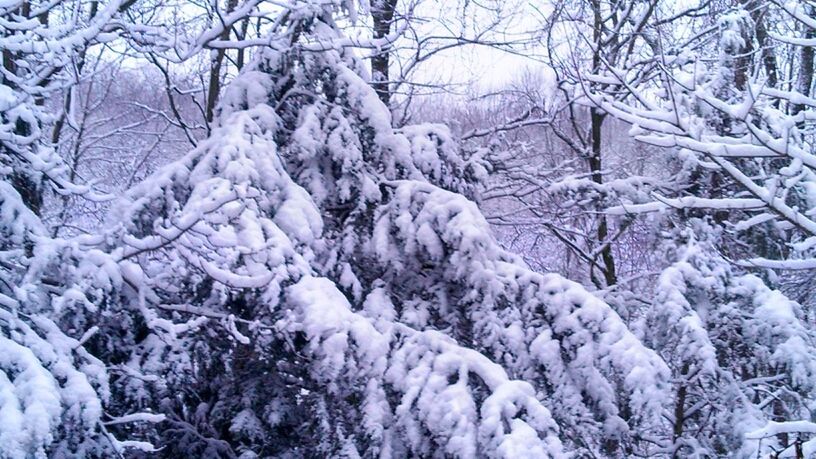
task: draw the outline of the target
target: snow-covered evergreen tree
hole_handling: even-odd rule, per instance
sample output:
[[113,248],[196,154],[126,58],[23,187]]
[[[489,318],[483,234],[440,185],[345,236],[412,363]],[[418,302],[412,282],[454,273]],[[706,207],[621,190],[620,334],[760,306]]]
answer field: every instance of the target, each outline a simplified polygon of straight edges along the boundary
[[[809,421],[815,395],[813,382],[816,362],[811,351],[815,343],[800,306],[777,291],[767,287],[763,280],[753,275],[741,273],[719,254],[718,244],[721,231],[700,220],[692,220],[689,227],[676,232],[670,240],[667,252],[673,263],[661,273],[655,289],[655,300],[638,328],[643,330],[646,344],[657,350],[672,369],[674,376],[674,402],[665,408],[672,425],[670,454],[675,457],[746,457],[777,452],[809,438],[798,434]],[[771,431],[765,431],[770,420],[774,427]]]
[[[100,330],[82,319],[100,309],[93,294],[119,275],[115,264],[103,253],[89,249],[80,239],[69,241],[51,238],[40,218],[46,192],[105,199],[90,186],[73,184],[66,166],[47,142],[43,127],[48,117],[41,103],[52,87],[65,82],[65,68],[93,42],[117,37],[107,29],[118,18],[125,1],[91,5],[81,2],[43,2],[11,1],[0,4],[2,67],[0,86],[0,276],[0,458],[108,457],[134,447],[148,452],[152,445],[136,441],[120,441],[108,431],[108,426],[136,420],[156,421],[162,418],[145,413],[117,418],[103,411],[110,400],[108,367],[83,346]],[[65,15],[67,7],[73,6],[72,15]]]
[[106,305],[98,325],[108,331],[89,342],[118,373],[112,382],[113,408],[123,413],[151,408],[166,418],[137,432],[163,448],[161,454],[221,457],[309,456],[429,456],[562,457],[570,451],[620,457],[635,451],[635,439],[657,426],[668,388],[668,368],[655,353],[645,348],[607,305],[561,276],[536,274],[498,246],[472,198],[485,171],[478,156],[465,157],[444,125],[392,127],[388,110],[376,95],[333,19],[341,5],[301,2],[282,14],[273,45],[261,50],[224,93],[214,133],[195,150],[136,186],[119,202],[97,244],[101,258],[114,261],[120,280],[96,291],[95,303]]

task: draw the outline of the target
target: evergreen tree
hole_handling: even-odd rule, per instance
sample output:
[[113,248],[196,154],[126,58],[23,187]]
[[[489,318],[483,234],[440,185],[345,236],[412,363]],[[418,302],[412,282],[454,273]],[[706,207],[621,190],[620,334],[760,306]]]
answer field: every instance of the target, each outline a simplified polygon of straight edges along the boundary
[[143,432],[169,456],[183,453],[227,457],[311,455],[399,457],[409,455],[560,457],[569,450],[625,456],[633,437],[653,426],[667,388],[668,369],[659,357],[640,343],[608,306],[561,276],[536,274],[498,246],[471,197],[485,172],[479,156],[464,156],[445,127],[432,124],[393,129],[388,110],[373,91],[358,60],[347,50],[334,18],[337,6],[305,2],[283,14],[274,46],[262,50],[225,92],[219,110],[219,127],[195,150],[133,188],[117,206],[103,237],[103,251],[116,260],[122,276],[121,287],[106,293],[104,300],[129,314],[128,325],[95,343],[99,349],[116,349],[109,363],[128,368],[114,390],[117,407],[155,407],[167,420]]

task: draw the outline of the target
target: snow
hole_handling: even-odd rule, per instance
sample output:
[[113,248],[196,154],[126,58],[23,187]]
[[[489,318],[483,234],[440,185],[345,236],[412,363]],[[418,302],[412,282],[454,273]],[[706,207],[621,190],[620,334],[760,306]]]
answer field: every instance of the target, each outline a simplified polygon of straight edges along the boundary
[[[393,201],[382,210],[372,247],[382,262],[394,265],[396,273],[412,272],[404,265],[406,257],[418,259],[407,267],[422,263],[426,272],[438,256],[437,243],[428,245],[426,241],[433,232],[446,248],[448,263],[439,262],[439,277],[464,286],[465,295],[460,301],[474,311],[475,331],[480,337],[480,344],[488,354],[505,355],[511,368],[521,370],[539,364],[542,372],[538,377],[555,388],[547,398],[551,410],[565,424],[577,422],[564,412],[582,408],[582,397],[589,397],[607,422],[610,436],[625,434],[628,428],[618,417],[617,399],[619,390],[626,391],[633,412],[657,412],[664,400],[668,371],[660,359],[637,340],[610,308],[577,285],[555,275],[544,276],[527,270],[515,259],[501,250],[491,236],[488,226],[476,207],[461,196],[423,184],[406,181],[394,183]],[[521,314],[533,314],[546,321],[543,328],[528,328],[520,334],[515,321],[506,323],[500,312],[492,309],[492,305],[504,301],[505,297],[517,303]],[[622,386],[606,375],[621,374]],[[413,326],[426,326],[426,320],[417,320]],[[403,321],[419,317],[403,315]],[[433,304],[424,304],[424,308],[434,308]],[[430,310],[424,317],[434,316]],[[387,216],[392,223],[389,229]],[[447,313],[440,309],[436,314]]]
[[[477,352],[459,347],[446,336],[431,331],[419,332],[380,320],[377,327],[362,317],[351,312],[347,301],[331,282],[326,279],[306,277],[287,290],[297,315],[279,325],[289,332],[304,331],[310,343],[310,347],[320,362],[320,374],[328,380],[336,380],[349,362],[346,354],[355,349],[356,371],[373,376],[383,374],[394,388],[404,394],[395,412],[397,423],[408,432],[408,440],[416,450],[423,451],[428,447],[417,435],[421,424],[446,440],[442,446],[448,454],[472,456],[484,448],[495,449],[503,457],[511,457],[506,443],[515,443],[514,435],[525,437],[525,447],[535,452],[548,452],[543,457],[561,457],[561,443],[549,436],[543,445],[537,432],[555,429],[548,411],[536,401],[533,388],[522,381],[510,381],[502,369]],[[473,422],[480,417],[471,392],[471,373],[480,378],[493,394],[486,399],[481,409],[485,419],[479,423]],[[403,341],[392,355],[387,351],[391,348],[392,332],[403,336]],[[379,404],[370,403],[366,409],[382,421],[385,411],[373,408]],[[516,403],[523,407],[528,419],[524,421],[514,417],[520,413]],[[504,420],[509,418],[514,426],[511,432],[503,432]],[[382,432],[383,426],[375,422],[371,427]],[[451,375],[457,375],[455,382],[451,383]],[[393,331],[384,333],[380,328]]]
[[[2,162],[0,185],[0,458],[111,456],[133,450],[171,455],[242,457],[281,456],[403,457],[408,456],[498,457],[716,456],[727,449],[740,458],[791,450],[781,434],[800,439],[806,455],[816,453],[816,429],[810,419],[816,395],[816,362],[811,309],[788,295],[778,275],[744,267],[813,268],[816,158],[802,139],[801,124],[812,120],[812,109],[788,116],[789,104],[815,105],[811,97],[751,81],[736,89],[734,64],[752,38],[753,15],[738,8],[717,18],[718,39],[703,47],[703,60],[691,46],[662,61],[668,78],[645,79],[632,99],[594,91],[607,86],[629,89],[634,68],[610,64],[602,73],[586,77],[590,93],[579,98],[628,123],[636,140],[672,150],[682,167],[667,185],[656,177],[633,175],[597,183],[574,169],[558,180],[530,178],[530,186],[593,215],[604,206],[613,226],[630,217],[655,245],[653,283],[634,291],[625,282],[596,293],[555,273],[537,273],[500,244],[477,204],[496,156],[508,161],[513,152],[487,152],[498,145],[470,149],[444,125],[429,123],[396,127],[351,47],[387,48],[410,23],[401,17],[388,37],[372,41],[345,37],[340,27],[361,22],[371,5],[350,0],[275,5],[272,13],[247,0],[193,37],[171,37],[118,12],[124,0],[105,3],[94,17],[61,16],[44,23],[15,13],[21,3],[0,0],[0,15],[14,33],[0,38],[0,46],[20,60],[14,86],[0,85]],[[56,238],[15,182],[18,175],[63,197],[97,201],[111,198],[88,182],[78,184],[45,134],[48,115],[36,101],[46,85],[38,78],[57,68],[53,84],[68,84],[81,51],[126,36],[136,53],[149,49],[162,59],[183,60],[208,50],[264,45],[224,90],[208,138],[116,199],[102,229],[76,238]],[[222,40],[221,33],[251,15],[277,20],[270,35]],[[816,24],[795,1],[772,10],[810,26]],[[557,110],[556,75],[547,74],[545,108]],[[65,120],[76,129],[79,104],[72,98]],[[646,18],[644,8],[624,4],[634,19]],[[739,217],[733,225],[718,221],[723,210]],[[756,249],[761,252],[733,263],[731,257]],[[641,212],[659,212],[652,220],[636,218]],[[620,21],[620,38],[634,24]],[[703,175],[696,189],[687,176]]]
[[0,427],[0,456],[14,458],[45,457],[49,447],[55,439],[54,435],[60,427],[69,428],[75,421],[78,428],[89,434],[94,430],[102,415],[101,400],[107,396],[106,379],[98,361],[89,360],[80,366],[72,354],[78,342],[63,335],[54,324],[46,319],[34,317],[34,324],[44,335],[37,334],[34,328],[4,310],[0,310],[0,368],[0,413],[3,420]]

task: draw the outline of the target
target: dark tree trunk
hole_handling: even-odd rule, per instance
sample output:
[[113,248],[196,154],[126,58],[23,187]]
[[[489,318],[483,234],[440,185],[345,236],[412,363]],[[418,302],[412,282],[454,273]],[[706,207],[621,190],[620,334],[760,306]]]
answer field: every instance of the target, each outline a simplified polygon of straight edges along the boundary
[[[778,84],[778,70],[774,48],[768,38],[768,34],[765,17],[767,9],[758,8],[757,1],[747,3],[746,7],[751,13],[751,17],[755,24],[755,35],[759,46],[761,50],[762,63],[765,70],[767,80],[766,84],[770,87],[776,88]],[[778,99],[774,104],[778,104]]]
[[[593,182],[599,184],[603,184],[603,179],[602,170],[603,166],[602,157],[602,131],[605,114],[601,112],[596,108],[591,108],[591,155],[588,161]],[[602,245],[600,254],[604,269],[604,279],[608,287],[617,284],[617,280],[616,269],[611,244],[607,240],[609,236],[608,222],[605,214],[601,211],[597,229],[597,242]]]
[[[244,67],[245,63],[245,48],[241,48],[237,50],[236,65],[237,70],[240,71]],[[244,40],[246,37],[249,25],[249,18],[242,21],[241,26],[239,39]]]
[[[390,106],[390,100],[391,96],[389,84],[390,50],[381,50],[371,57],[372,80],[371,84],[380,99],[386,106]],[[397,0],[375,0],[371,6],[371,13],[373,21],[373,37],[376,39],[384,38],[389,34],[396,9]]]
[[[800,71],[796,85],[796,90],[802,94],[809,97],[811,93],[811,88],[813,83],[814,65],[814,48],[810,46],[802,46],[800,53]],[[797,114],[806,109],[806,105],[796,104],[792,108],[792,114]],[[816,38],[816,30],[809,28],[805,34],[805,38],[810,39]],[[812,17],[816,16],[812,7],[808,9],[808,15]]]
[[[215,58],[213,60],[209,78],[206,103],[205,116],[209,130],[214,118],[215,107],[217,103],[221,90],[221,72],[226,53],[226,49],[217,49]],[[220,40],[228,40],[231,32],[230,27],[225,27],[219,37]],[[228,0],[227,9],[227,13],[232,12],[237,5],[237,0]]]
[[[43,199],[42,192],[42,188],[32,175],[23,170],[13,169],[10,179],[12,185],[20,195],[25,205],[34,213],[39,215],[41,210]],[[2,64],[7,74],[16,74],[18,70],[17,60],[18,56],[8,50],[2,50]],[[13,132],[15,135],[25,137],[30,135],[32,131],[32,126],[26,121],[19,117],[15,123]],[[28,16],[30,13],[30,4],[26,1],[18,11],[21,16]],[[17,88],[16,83],[8,78],[4,78],[3,84],[13,89]],[[14,31],[8,31],[7,34],[12,35]],[[4,150],[9,147],[3,146]]]
[[[602,129],[606,114],[599,109],[594,107],[590,109],[591,121],[591,147],[588,162],[592,180],[598,184],[603,184],[602,137]],[[605,213],[601,211],[596,233],[597,243],[601,245],[601,250],[600,254],[603,265],[604,277],[607,287],[617,284],[616,269],[611,244],[608,240],[609,234],[609,226]],[[602,66],[601,55],[603,20],[600,3],[593,0],[593,39],[595,47],[593,54],[593,73],[600,71]]]
[[[687,399],[687,384],[683,381],[677,391],[677,396],[675,401],[673,431],[673,443],[676,443],[682,436],[684,432],[686,397]],[[686,362],[681,369],[681,376],[686,377],[689,371],[689,366]],[[680,457],[677,450],[674,450],[671,458],[676,459]]]

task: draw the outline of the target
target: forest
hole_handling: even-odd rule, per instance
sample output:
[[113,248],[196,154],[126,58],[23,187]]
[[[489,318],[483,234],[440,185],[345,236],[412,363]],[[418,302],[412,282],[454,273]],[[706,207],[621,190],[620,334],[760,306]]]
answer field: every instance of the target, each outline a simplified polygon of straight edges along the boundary
[[816,0],[0,0],[0,459],[85,458],[732,458],[747,459],[816,458]]

